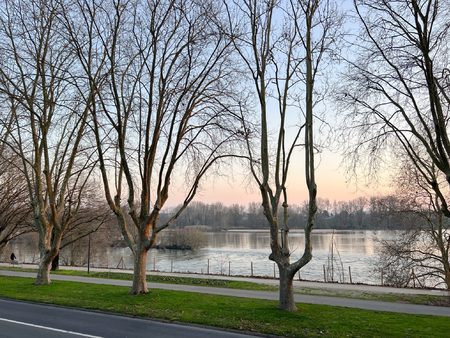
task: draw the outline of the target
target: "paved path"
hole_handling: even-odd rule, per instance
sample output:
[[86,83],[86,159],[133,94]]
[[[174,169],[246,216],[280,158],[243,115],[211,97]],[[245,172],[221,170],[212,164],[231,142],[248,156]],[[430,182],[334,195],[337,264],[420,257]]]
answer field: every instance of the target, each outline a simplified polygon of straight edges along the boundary
[[[294,280],[294,287],[299,288],[307,288],[337,291],[352,291],[376,293],[388,293],[414,295],[425,295],[450,296],[450,292],[443,289],[431,289],[409,288],[399,288],[383,286],[360,284],[327,283],[316,281],[303,281]],[[185,273],[173,272],[175,273],[166,272],[148,271],[148,275],[183,277],[208,279],[227,280],[251,282],[255,283],[278,286],[278,279],[269,278],[247,277],[243,277],[220,275]],[[134,270],[125,269],[91,268],[91,271],[104,272],[110,272],[127,273],[132,274]],[[86,267],[60,266],[60,270],[73,270],[86,271]],[[37,268],[37,265],[33,264],[21,264],[17,267],[30,268]],[[0,266],[11,267],[11,263],[0,263]]]
[[[313,304],[318,304],[356,308],[371,310],[402,313],[431,315],[446,316],[450,317],[450,307],[446,307],[396,303],[355,299],[349,298],[332,297],[295,294],[295,302]],[[250,298],[274,300],[278,299],[278,292],[244,290],[198,286],[175,284],[149,283],[150,288],[171,290],[191,292],[239,297]],[[131,286],[131,281],[98,278],[58,275],[52,275],[53,280],[73,281],[85,283],[102,284],[124,286]],[[0,270],[0,276],[4,276],[35,277],[35,273],[9,271],[7,270]]]
[[165,322],[94,312],[61,307],[6,300],[0,300],[0,337],[18,338],[23,337],[45,338],[64,337],[77,337],[98,338],[102,337],[115,338],[123,337],[132,338],[148,337],[157,338],[206,338],[210,337],[221,338],[248,338],[255,337],[240,333],[218,330],[197,326],[183,325]]

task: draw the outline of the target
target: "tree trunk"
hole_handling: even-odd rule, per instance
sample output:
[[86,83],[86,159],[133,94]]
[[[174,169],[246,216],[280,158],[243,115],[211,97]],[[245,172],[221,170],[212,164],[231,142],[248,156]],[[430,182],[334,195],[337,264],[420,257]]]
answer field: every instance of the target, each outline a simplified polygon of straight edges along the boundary
[[52,263],[52,258],[50,254],[45,254],[43,257],[42,255],[39,265],[36,279],[34,284],[37,285],[47,285],[51,283],[50,274],[51,267]]
[[132,288],[131,293],[135,295],[148,293],[146,277],[147,256],[148,250],[144,248],[139,248],[136,252],[134,264],[134,271]]
[[35,285],[47,285],[51,283],[50,275],[50,271],[52,267],[52,263],[55,257],[59,255],[59,249],[61,244],[62,232],[53,232],[53,227],[46,226],[44,231],[40,232],[39,235],[40,261],[36,278]]
[[447,290],[450,290],[450,272],[447,272],[445,277],[445,281]]
[[279,265],[279,308],[286,311],[293,312],[297,311],[297,307],[296,307],[294,298],[293,279],[294,275],[291,272],[289,268]]
[[444,257],[443,268],[444,266],[444,279],[446,286],[447,290],[450,290],[450,265],[448,260],[447,255],[443,255]]
[[52,261],[51,267],[51,271],[55,271],[59,269],[59,254],[55,256],[55,257]]

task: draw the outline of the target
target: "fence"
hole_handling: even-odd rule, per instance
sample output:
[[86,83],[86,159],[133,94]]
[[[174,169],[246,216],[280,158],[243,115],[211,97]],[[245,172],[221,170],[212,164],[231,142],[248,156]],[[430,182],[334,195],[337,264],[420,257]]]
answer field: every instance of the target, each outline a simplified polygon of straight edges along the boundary
[[[218,262],[216,259],[206,258],[200,261],[196,261],[193,265],[186,264],[186,261],[178,262],[175,259],[158,261],[156,257],[152,257],[147,264],[147,271],[175,273],[187,273],[226,276],[254,277],[265,278],[279,278],[278,269],[275,263],[250,261],[244,263],[230,260]],[[305,273],[302,269],[295,276],[296,280],[329,282],[334,283],[348,283],[352,284],[355,282],[354,271],[351,266],[347,266],[345,272],[335,269],[332,273],[324,263],[321,267],[321,274],[311,269]],[[129,270],[133,268],[133,263],[127,258],[121,257],[117,264],[113,264],[108,266],[92,265],[90,267],[113,269]],[[383,275],[379,276],[374,276],[370,279],[365,276],[359,275],[356,283],[362,283],[378,285],[383,285]]]
[[[177,273],[188,273],[225,276],[257,277],[264,278],[278,278],[278,270],[275,263],[264,261],[251,261],[247,262],[227,260],[219,260],[211,258],[204,258],[193,263],[195,264],[188,264],[184,261],[178,262],[174,259],[158,261],[156,257],[148,256],[151,257],[146,268],[150,271]],[[381,285],[391,285],[387,281],[386,275],[383,270],[379,271],[368,276],[367,271],[357,274],[355,279],[355,270],[351,265],[345,266],[345,271],[343,265],[339,268],[322,264],[317,269],[317,261],[315,268],[310,269],[312,262],[303,269],[298,272],[295,277],[296,280],[313,281],[319,281],[335,283],[351,283]],[[79,265],[69,265],[63,257],[61,260],[62,265],[84,267],[89,271],[90,268],[129,270],[133,268],[133,262],[131,257],[122,255],[116,263],[109,258],[106,265],[98,264],[90,257],[86,257],[86,260]],[[416,288],[430,287],[418,278],[413,268],[406,285]],[[20,263],[29,264],[39,264],[39,258],[36,254]]]

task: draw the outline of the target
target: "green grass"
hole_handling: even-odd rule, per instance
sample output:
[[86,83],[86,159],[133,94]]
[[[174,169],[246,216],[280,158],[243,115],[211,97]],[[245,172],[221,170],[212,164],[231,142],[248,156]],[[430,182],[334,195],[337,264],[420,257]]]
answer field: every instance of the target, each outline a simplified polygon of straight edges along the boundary
[[[165,276],[153,275],[149,274],[146,279],[150,282],[173,284],[178,284],[191,285],[215,287],[264,291],[276,291],[278,287],[263,284],[241,281],[212,279],[189,277]],[[52,273],[63,275],[81,276],[99,278],[107,278],[125,280],[132,280],[132,275],[127,273],[109,272],[90,272],[88,275],[86,271],[64,270],[60,270]]]
[[297,293],[311,295],[325,296],[349,298],[390,302],[425,305],[429,305],[450,306],[450,299],[448,296],[444,296],[420,294],[411,294],[389,293],[370,292],[355,290],[348,290],[309,288],[303,288],[300,290],[296,290]]
[[[171,284],[178,284],[202,286],[216,287],[238,289],[264,291],[275,291],[279,289],[274,286],[264,284],[249,282],[228,280],[187,277],[154,275],[148,274],[147,277],[147,281],[151,282]],[[88,274],[87,271],[73,270],[68,270],[64,269],[64,270],[53,271],[50,273],[58,275],[77,276],[97,278],[102,278],[122,280],[132,280],[133,275],[129,273],[115,272],[101,272],[93,271]],[[7,270],[23,272],[36,272],[37,269],[16,267],[0,267],[1,270]]]
[[450,318],[428,316],[387,313],[327,306],[299,304],[299,311],[295,313],[286,313],[277,309],[277,302],[163,290],[152,290],[148,295],[130,296],[128,287],[88,284],[71,282],[55,281],[50,286],[34,286],[32,278],[0,277],[0,297],[55,304],[124,314],[142,317],[200,324],[291,337],[448,337],[450,326]]
[[[303,294],[325,296],[331,296],[357,299],[382,301],[426,305],[435,305],[450,306],[450,301],[449,297],[441,296],[386,293],[368,292],[353,290],[348,290],[326,289],[326,284],[323,288],[298,288],[294,291],[299,294]],[[189,277],[169,276],[161,276],[149,274],[146,278],[149,282],[203,286],[237,289],[263,291],[278,291],[276,286],[258,283],[241,281]],[[87,271],[73,270],[64,270],[53,271],[52,274],[101,278],[124,280],[132,280],[132,274],[120,272],[99,272],[93,271],[88,274]],[[0,269],[17,271],[32,272],[36,272],[36,269],[16,267],[0,267]]]

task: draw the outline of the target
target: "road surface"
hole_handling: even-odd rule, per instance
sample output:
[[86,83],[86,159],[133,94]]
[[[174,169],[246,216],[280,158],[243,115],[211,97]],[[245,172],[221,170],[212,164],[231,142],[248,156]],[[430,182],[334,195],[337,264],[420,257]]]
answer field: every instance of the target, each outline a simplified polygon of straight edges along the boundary
[[42,338],[67,337],[68,338],[79,337],[96,338],[100,337],[117,338],[139,338],[143,337],[162,338],[174,337],[187,338],[204,338],[208,337],[221,338],[250,338],[254,336],[231,332],[217,330],[201,327],[176,324],[108,314],[97,312],[92,312],[60,307],[13,301],[0,299],[0,337],[19,338],[25,337]]

